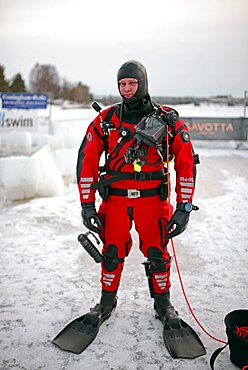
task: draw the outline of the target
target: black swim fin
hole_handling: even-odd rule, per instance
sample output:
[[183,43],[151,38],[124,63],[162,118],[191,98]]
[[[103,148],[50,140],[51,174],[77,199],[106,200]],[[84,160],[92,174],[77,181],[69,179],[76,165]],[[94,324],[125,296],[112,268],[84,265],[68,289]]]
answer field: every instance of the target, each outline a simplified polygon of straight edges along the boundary
[[112,312],[116,306],[116,301],[114,305],[110,312],[104,315],[99,314],[99,311],[93,309],[89,312],[77,318],[67,325],[51,342],[60,348],[60,349],[71,352],[77,354],[81,353],[93,342],[97,335],[100,327],[102,323],[110,317]]
[[183,358],[192,359],[206,354],[205,348],[202,342],[196,332],[184,321],[180,318],[177,319],[169,320],[164,317],[160,317],[158,312],[156,310],[156,318],[160,319],[164,326],[163,332],[163,336],[164,342],[170,354],[173,358]]

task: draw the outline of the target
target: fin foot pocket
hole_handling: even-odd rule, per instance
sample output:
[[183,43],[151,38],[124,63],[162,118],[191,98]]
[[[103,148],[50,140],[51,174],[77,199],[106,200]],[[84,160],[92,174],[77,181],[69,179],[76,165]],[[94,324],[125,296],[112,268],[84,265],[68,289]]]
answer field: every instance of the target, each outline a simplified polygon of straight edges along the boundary
[[172,322],[166,323],[164,324],[163,335],[164,342],[170,354],[173,358],[186,358],[191,359],[207,354],[204,346],[196,332],[184,321],[180,319]]
[[101,312],[101,306],[98,304],[86,314],[79,317],[74,320],[65,327],[52,341],[53,345],[54,344],[64,351],[68,351],[73,353],[78,354],[82,353],[93,341],[96,337],[98,333],[100,327],[102,323],[110,317],[117,304],[117,300],[116,299],[113,305],[109,310]]
[[193,359],[197,357],[205,355],[206,351],[204,346],[200,338],[196,332],[183,320],[178,316],[178,312],[175,310],[173,306],[168,307],[163,313],[161,311],[157,311],[156,305],[154,305],[155,311],[155,317],[161,321],[163,325],[163,337],[165,345],[168,351],[172,358],[180,358]]

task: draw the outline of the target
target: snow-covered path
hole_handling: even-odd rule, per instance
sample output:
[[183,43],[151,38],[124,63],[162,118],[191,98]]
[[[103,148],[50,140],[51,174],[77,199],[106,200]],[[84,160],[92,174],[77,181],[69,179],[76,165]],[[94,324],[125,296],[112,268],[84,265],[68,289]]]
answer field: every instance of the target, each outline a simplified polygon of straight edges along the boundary
[[[28,202],[7,205],[1,209],[0,222],[1,251],[0,260],[1,281],[0,310],[0,368],[4,370],[10,369],[31,370],[138,370],[209,370],[209,356],[220,344],[207,337],[195,323],[188,310],[180,289],[174,263],[172,267],[172,301],[184,319],[190,323],[200,335],[207,349],[207,355],[194,360],[172,360],[163,344],[161,323],[154,319],[153,305],[149,295],[144,269],[141,263],[144,259],[138,248],[138,238],[133,228],[132,232],[134,243],[131,253],[126,262],[120,289],[117,309],[113,315],[101,328],[98,336],[92,345],[81,355],[75,355],[61,351],[50,342],[66,323],[85,312],[96,303],[100,294],[99,274],[100,269],[77,242],[77,235],[85,230],[81,223],[80,208],[76,186],[71,184],[66,195],[59,197],[34,199]],[[187,230],[175,240],[176,249],[186,291],[195,313],[204,326],[214,335],[225,340],[225,327],[223,321],[226,314],[234,309],[243,308],[248,309],[248,277],[247,273],[248,225],[247,219],[248,209],[248,151],[236,150],[198,149],[201,159],[201,164],[198,169],[198,184],[194,203],[200,206],[200,211],[193,213]],[[228,348],[216,361],[216,370],[233,370],[237,368],[230,362]]]

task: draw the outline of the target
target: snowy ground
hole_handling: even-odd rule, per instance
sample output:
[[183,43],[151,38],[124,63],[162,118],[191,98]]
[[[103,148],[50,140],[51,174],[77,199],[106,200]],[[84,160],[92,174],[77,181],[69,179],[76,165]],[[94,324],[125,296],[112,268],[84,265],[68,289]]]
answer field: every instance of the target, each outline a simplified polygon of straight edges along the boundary
[[[138,237],[133,229],[134,246],[126,264],[119,292],[118,306],[113,316],[101,327],[99,335],[91,346],[80,356],[61,351],[50,342],[66,323],[85,312],[97,302],[100,292],[99,277],[100,269],[77,242],[77,235],[85,230],[81,223],[77,190],[75,185],[69,185],[66,195],[49,198],[39,198],[24,202],[7,203],[1,210],[0,223],[1,249],[1,305],[0,369],[43,370],[151,370],[202,370],[209,369],[209,356],[219,344],[203,334],[189,313],[180,289],[174,263],[172,267],[172,300],[183,318],[191,324],[200,335],[207,349],[207,355],[194,360],[174,360],[169,356],[162,339],[162,327],[159,321],[154,319],[153,305],[149,296],[146,278],[141,263],[144,259],[138,249]],[[208,149],[198,148],[202,163],[198,168],[198,185],[195,197],[195,204],[199,205],[200,211],[193,213],[189,226],[185,233],[174,239],[186,291],[195,313],[203,325],[218,338],[226,340],[224,318],[227,313],[235,309],[248,308],[247,241],[248,185],[248,151],[228,149]],[[216,363],[216,369],[231,370],[236,368],[230,361],[228,348],[219,357]]]
[[[100,267],[91,259],[77,242],[77,235],[85,230],[81,222],[80,207],[76,185],[71,183],[61,195],[18,201],[6,201],[0,197],[0,235],[1,239],[0,278],[0,370],[41,370],[208,370],[210,355],[220,344],[207,337],[195,323],[188,310],[181,291],[174,263],[172,265],[172,300],[182,317],[191,324],[200,335],[207,349],[207,355],[194,360],[172,360],[163,344],[161,323],[154,319],[153,304],[150,298],[144,269],[141,263],[144,259],[139,251],[137,234],[132,230],[134,243],[132,251],[126,262],[120,289],[117,309],[111,318],[103,324],[96,340],[82,355],[75,355],[61,351],[50,342],[67,322],[86,312],[97,302],[100,294]],[[200,211],[192,213],[188,229],[174,241],[186,291],[195,313],[206,329],[219,338],[226,340],[224,316],[233,309],[248,308],[247,246],[248,180],[248,156],[247,143],[225,142],[196,142],[196,151],[200,154],[201,164],[198,168],[197,190],[194,203],[200,206]],[[46,149],[24,159],[32,161],[35,169],[38,162],[43,187],[37,194],[45,194],[49,186],[57,189],[63,180],[73,178],[77,149],[87,125],[95,114],[92,110],[64,110],[54,107],[52,114],[54,135],[47,136],[47,125],[41,126],[39,136],[32,136],[32,151],[48,143],[58,162],[61,174],[55,171],[54,162]],[[2,182],[13,189],[12,196],[22,187],[27,192],[35,194],[38,177],[35,171],[23,172],[23,166],[17,164],[24,158],[10,157],[2,159]],[[176,108],[182,116],[217,116],[240,117],[244,107],[230,107],[209,105],[198,107],[187,105]],[[216,370],[232,370],[237,369],[230,361],[227,348],[216,362]],[[29,153],[29,147],[22,137],[18,137],[20,146],[17,148],[17,136],[13,137],[6,148],[26,151],[22,154]],[[33,181],[28,190],[24,178]],[[44,186],[49,177],[54,181]],[[6,162],[11,160],[14,167]]]

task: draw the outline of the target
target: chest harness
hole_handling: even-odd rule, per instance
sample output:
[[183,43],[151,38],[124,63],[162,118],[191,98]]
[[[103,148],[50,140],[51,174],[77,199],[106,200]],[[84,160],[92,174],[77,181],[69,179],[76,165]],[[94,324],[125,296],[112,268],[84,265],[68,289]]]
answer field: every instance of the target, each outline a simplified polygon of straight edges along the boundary
[[[162,200],[167,199],[168,191],[168,184],[166,180],[166,174],[164,169],[152,172],[141,172],[142,165],[146,163],[150,165],[157,165],[165,160],[167,150],[165,137],[168,133],[171,139],[185,127],[184,123],[179,129],[175,130],[175,126],[178,119],[178,113],[174,110],[165,110],[158,106],[154,106],[154,112],[145,117],[136,125],[134,135],[129,127],[121,127],[122,123],[122,114],[123,110],[122,104],[112,106],[108,111],[104,120],[101,114],[101,108],[95,101],[91,106],[100,114],[100,123],[103,133],[103,137],[105,157],[105,165],[99,168],[99,182],[92,184],[92,189],[98,190],[103,199],[107,200],[109,195],[114,195],[125,196],[129,198],[134,198],[151,196],[159,194]],[[106,168],[113,154],[116,150],[121,141],[130,140],[133,138],[135,139],[127,149],[124,155],[125,163],[134,164],[134,173],[127,172],[113,171]],[[137,190],[138,189],[119,189],[110,187],[111,184],[123,180],[135,180],[139,181],[152,180],[163,180],[158,188]],[[161,160],[152,164],[145,160],[149,145],[155,147]],[[111,152],[108,154],[108,138],[110,130],[118,130],[119,138]],[[116,128],[111,120],[117,109],[120,109],[120,123]],[[169,126],[172,130],[167,130]]]

